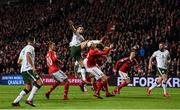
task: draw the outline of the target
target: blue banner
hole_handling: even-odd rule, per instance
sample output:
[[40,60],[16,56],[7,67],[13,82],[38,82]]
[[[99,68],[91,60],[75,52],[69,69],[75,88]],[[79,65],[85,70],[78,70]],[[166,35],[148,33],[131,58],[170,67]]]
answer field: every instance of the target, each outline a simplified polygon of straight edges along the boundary
[[[16,75],[10,74],[12,75],[4,75],[0,76],[0,85],[23,85],[24,83],[22,76],[19,74],[20,75]],[[148,87],[152,85],[152,82],[153,84],[155,80],[156,82],[157,78],[155,77],[132,77],[131,79],[131,83],[127,85],[130,86],[136,86],[145,87],[149,86]],[[180,88],[180,77],[170,77],[167,82],[167,86],[169,87],[173,87]],[[120,84],[122,80],[121,77],[111,77],[109,80],[109,84],[112,85],[116,86]],[[43,80],[46,82],[45,80],[48,78],[44,77],[43,76]],[[159,86],[161,86],[160,84]]]
[[21,75],[4,75],[0,76],[0,84],[3,85],[23,85],[24,83],[23,79]]

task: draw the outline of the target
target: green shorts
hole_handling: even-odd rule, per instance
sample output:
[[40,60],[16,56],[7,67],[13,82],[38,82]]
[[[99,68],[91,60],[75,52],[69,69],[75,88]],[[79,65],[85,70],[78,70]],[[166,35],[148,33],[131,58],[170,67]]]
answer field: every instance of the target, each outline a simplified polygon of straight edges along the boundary
[[157,66],[157,73],[160,75],[167,74],[168,73],[167,69],[159,68]]
[[39,79],[40,79],[39,75],[35,73],[31,70],[26,71],[22,72],[22,76],[25,83],[30,83],[35,81]]
[[70,47],[71,55],[75,60],[79,61],[81,57],[81,47],[79,46],[72,46],[71,49]]

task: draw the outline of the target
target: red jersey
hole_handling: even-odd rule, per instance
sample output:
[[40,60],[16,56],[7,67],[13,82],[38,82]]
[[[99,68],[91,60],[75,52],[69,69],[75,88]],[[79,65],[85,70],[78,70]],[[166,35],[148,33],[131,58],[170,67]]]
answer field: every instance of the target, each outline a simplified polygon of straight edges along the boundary
[[58,58],[55,51],[48,51],[47,56],[46,54],[46,59],[48,67],[48,71],[50,75],[51,74],[58,71],[60,69],[58,63],[57,65],[58,59]]
[[87,66],[88,68],[96,66],[96,64],[100,63],[98,62],[98,58],[103,57],[103,55],[105,55],[109,54],[110,49],[105,49],[107,50],[102,51],[95,49],[90,49],[87,56]]
[[102,56],[98,58],[97,57],[96,61],[98,65],[98,66],[102,66],[107,60],[106,56]]
[[117,61],[114,67],[114,70],[120,69],[118,70],[121,71],[125,73],[128,73],[130,71],[131,67],[136,65],[136,69],[139,70],[140,68],[138,64],[137,63],[136,59],[135,59],[131,61],[129,57],[125,57],[127,58],[123,58]]

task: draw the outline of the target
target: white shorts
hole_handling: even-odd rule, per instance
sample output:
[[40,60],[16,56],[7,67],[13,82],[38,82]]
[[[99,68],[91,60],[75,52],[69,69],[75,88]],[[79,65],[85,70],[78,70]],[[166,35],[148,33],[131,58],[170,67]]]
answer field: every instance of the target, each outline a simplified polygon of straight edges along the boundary
[[87,59],[85,59],[84,58],[83,63],[85,67],[87,72],[88,72],[94,76],[97,81],[98,79],[99,81],[100,77],[101,79],[104,74],[99,68],[95,66],[90,68],[87,67]]
[[121,71],[119,71],[119,74],[122,79],[128,79],[129,77],[128,78],[128,73],[125,73]]
[[86,69],[88,68],[87,65],[87,58],[83,60],[83,64]]
[[67,80],[67,75],[62,71],[60,70],[54,73],[52,73],[52,76],[56,81],[61,82],[63,82],[66,78]]

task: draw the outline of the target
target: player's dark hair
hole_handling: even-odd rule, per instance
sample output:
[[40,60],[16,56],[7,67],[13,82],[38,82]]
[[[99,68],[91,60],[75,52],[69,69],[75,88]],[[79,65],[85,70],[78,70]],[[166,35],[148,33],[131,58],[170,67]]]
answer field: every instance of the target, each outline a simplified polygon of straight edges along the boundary
[[163,42],[159,42],[159,44],[164,44],[162,45],[166,44]]
[[101,44],[97,44],[96,47],[97,48],[101,50],[105,49],[104,48],[104,45],[100,43]]
[[33,37],[27,37],[26,40],[28,42],[32,42],[30,43],[34,42],[35,38]]
[[83,25],[77,25],[76,28],[83,27]]

